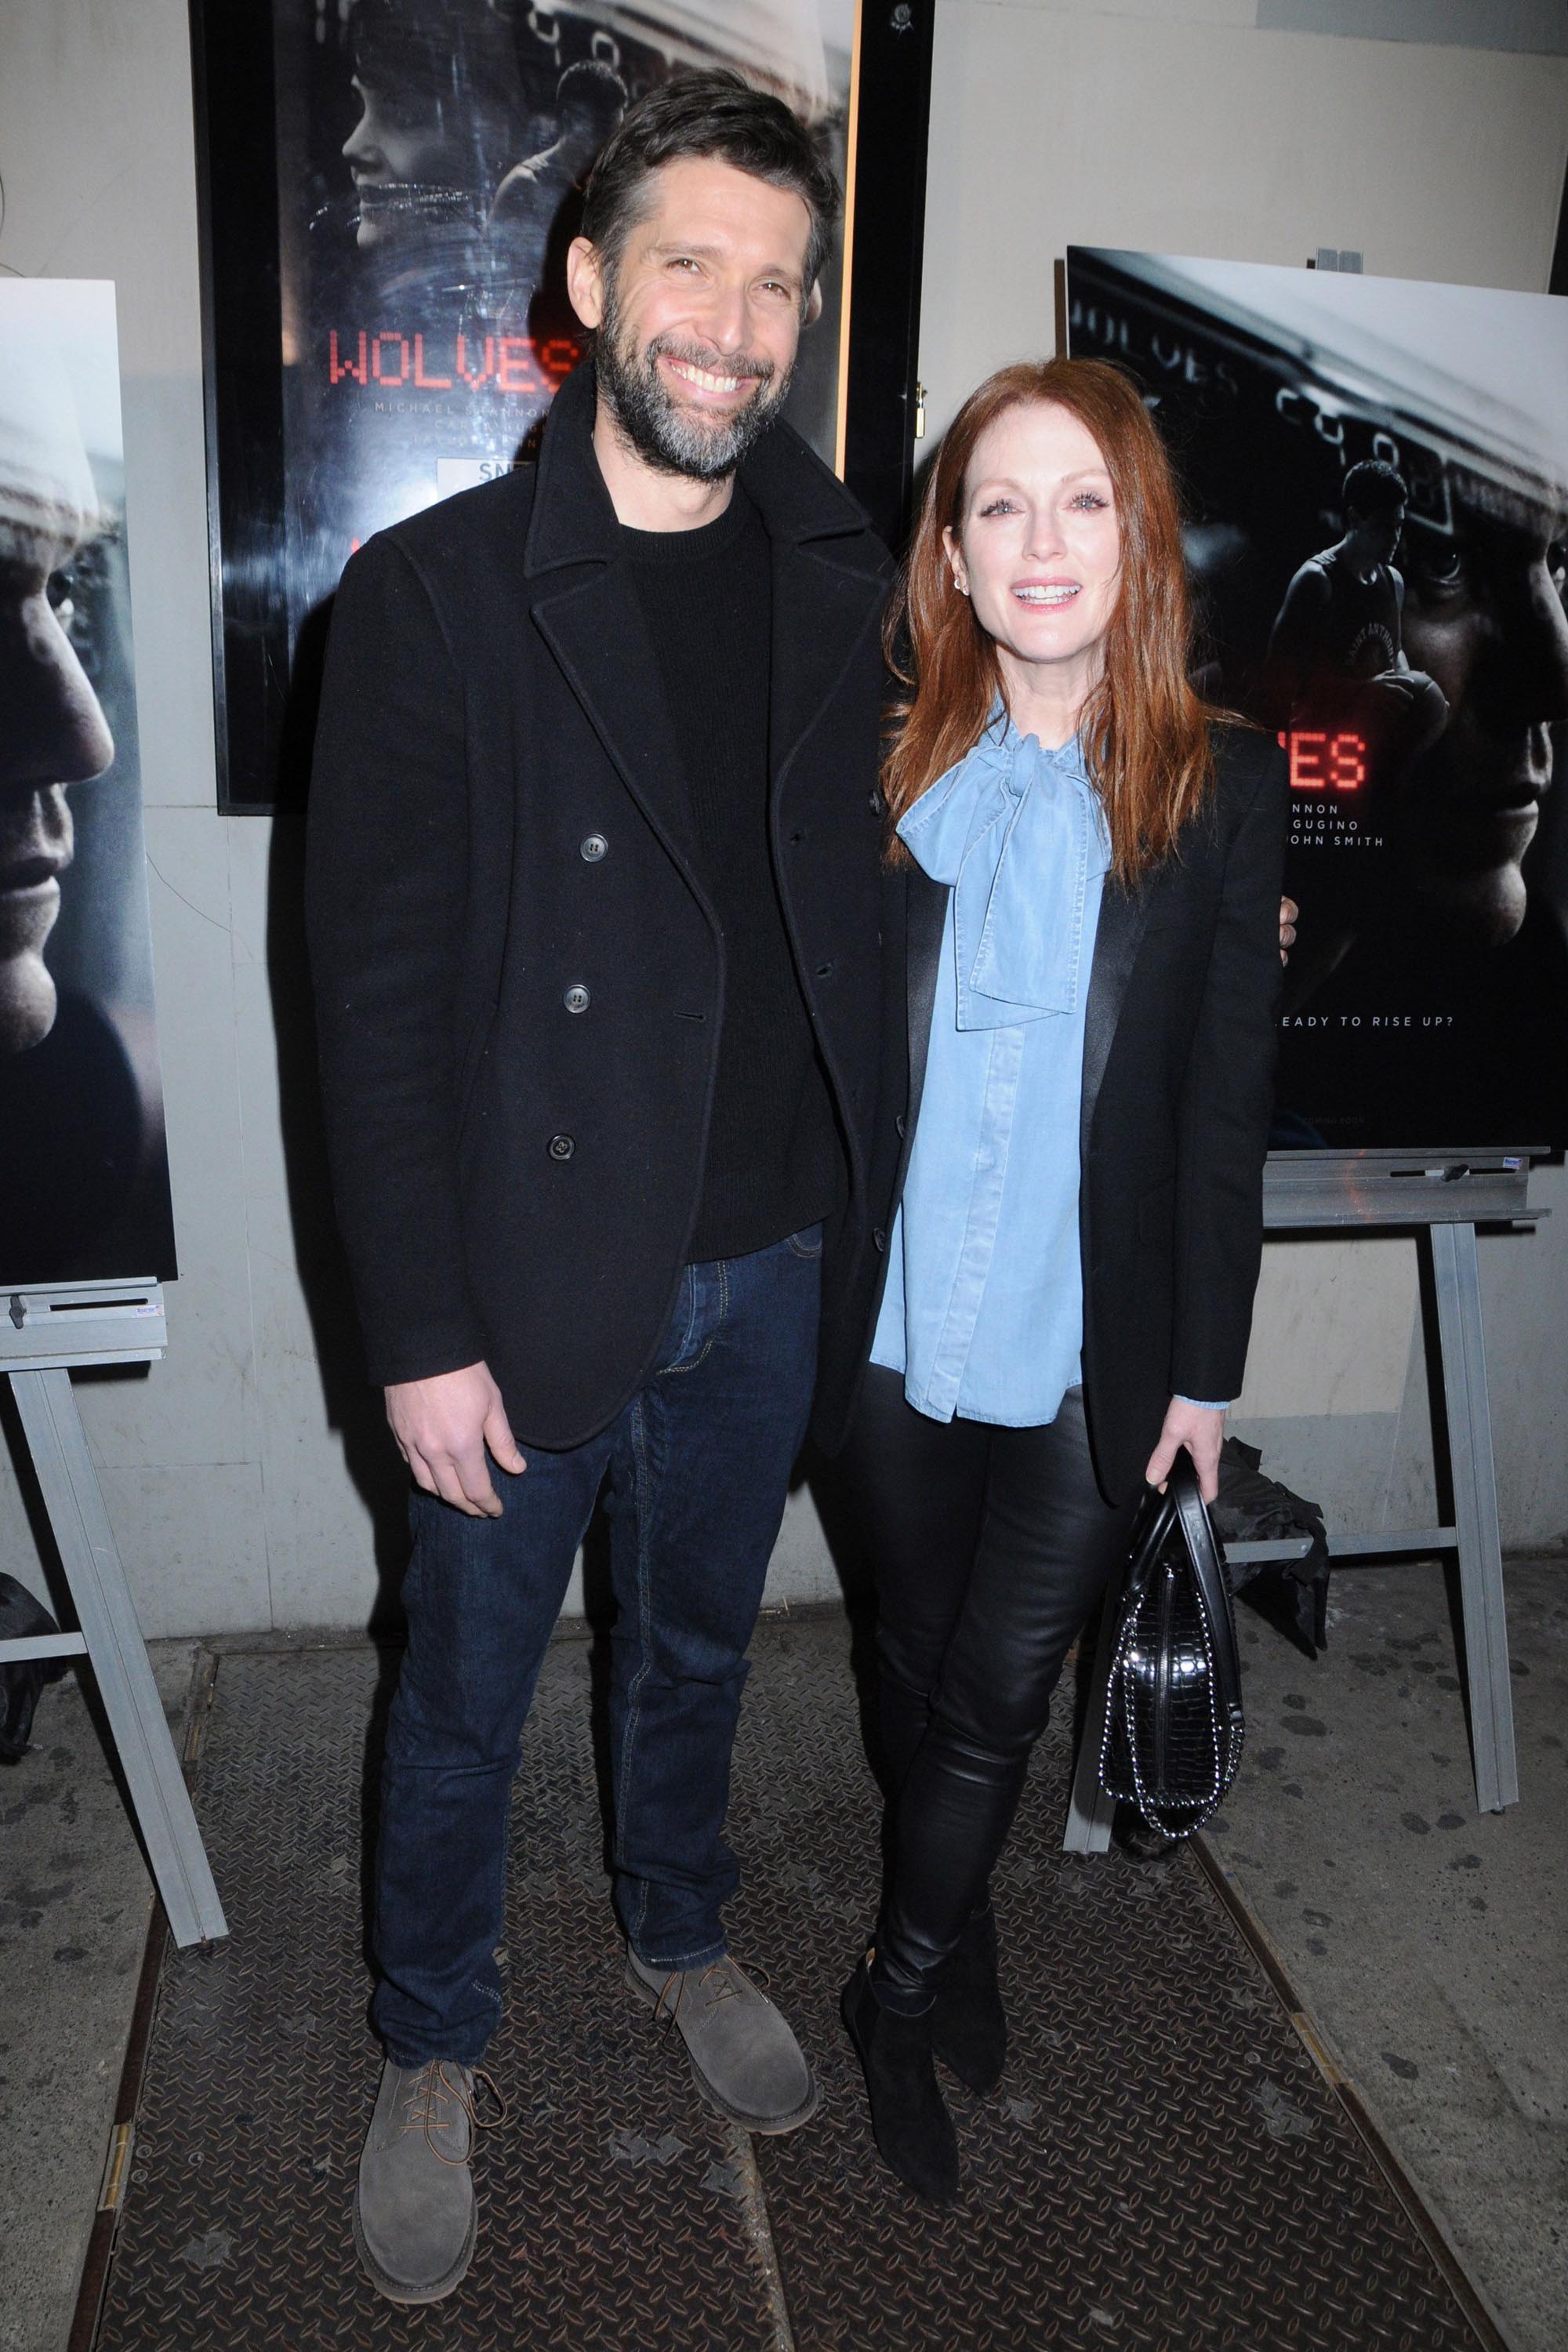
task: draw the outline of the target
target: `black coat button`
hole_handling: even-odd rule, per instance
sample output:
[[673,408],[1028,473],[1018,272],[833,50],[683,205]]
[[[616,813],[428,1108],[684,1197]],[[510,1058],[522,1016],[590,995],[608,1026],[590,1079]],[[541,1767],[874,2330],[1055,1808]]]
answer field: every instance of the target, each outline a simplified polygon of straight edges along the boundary
[[580,855],[584,861],[596,862],[607,855],[608,845],[606,838],[601,834],[592,833],[583,840],[580,845]]
[[900,1139],[904,1139],[906,1132],[906,1118],[904,1114],[898,1114],[896,1120],[896,1131]]
[[579,983],[570,986],[564,992],[562,1003],[569,1013],[582,1013],[587,1010],[591,1002],[590,993],[586,987]]
[[886,1230],[879,1227],[874,1232],[873,1237],[875,1247],[879,1253],[886,1252],[888,1238]]
[[547,1149],[552,1159],[561,1162],[573,1157],[575,1148],[574,1140],[569,1134],[558,1133],[550,1137]]
[[835,964],[830,961],[818,965],[816,969],[816,976],[825,979],[833,975],[835,969]]

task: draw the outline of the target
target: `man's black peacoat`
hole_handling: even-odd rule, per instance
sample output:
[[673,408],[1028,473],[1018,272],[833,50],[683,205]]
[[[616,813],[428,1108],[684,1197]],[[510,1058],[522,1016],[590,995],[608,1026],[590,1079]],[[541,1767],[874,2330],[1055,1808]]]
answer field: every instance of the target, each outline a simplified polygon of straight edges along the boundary
[[[332,1178],[374,1381],[388,1384],[488,1361],[521,1444],[567,1447],[606,1426],[653,1364],[698,1213],[725,985],[724,945],[694,872],[682,778],[651,645],[620,548],[619,527],[592,448],[595,377],[585,365],[556,394],[537,467],[440,503],[371,540],[345,569],[331,625],[311,789],[308,911]],[[846,1145],[848,1200],[826,1235],[816,1434],[831,1444],[844,1419],[878,1260],[868,1203],[888,1191],[900,1097],[879,1121],[879,717],[882,676],[878,630],[890,565],[858,507],[789,427],[773,425],[740,469],[772,540],[771,838],[784,921]]]

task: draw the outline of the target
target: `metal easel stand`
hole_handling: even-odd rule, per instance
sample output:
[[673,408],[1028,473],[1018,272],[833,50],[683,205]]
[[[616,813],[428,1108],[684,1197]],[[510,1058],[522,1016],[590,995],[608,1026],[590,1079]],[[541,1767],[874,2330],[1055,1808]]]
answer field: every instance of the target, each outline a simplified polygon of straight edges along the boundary
[[[1453,1524],[1427,1528],[1330,1536],[1330,1557],[1345,1561],[1447,1551],[1458,1554],[1474,1777],[1479,1811],[1497,1812],[1519,1801],[1499,1517],[1476,1247],[1476,1223],[1532,1226],[1542,1213],[1527,1202],[1531,1157],[1544,1157],[1545,1146],[1467,1156],[1445,1152],[1271,1153],[1265,1172],[1265,1228],[1271,1232],[1321,1230],[1426,1233],[1431,1255],[1454,1514]],[[1102,1853],[1109,1846],[1114,1806],[1099,1787],[1098,1771],[1116,1612],[1114,1592],[1107,1597],[1091,1683],[1091,1700],[1075,1775],[1063,1847],[1073,1853]],[[1282,1561],[1306,1555],[1304,1539],[1227,1547],[1227,1556],[1237,1562]]]
[[91,1666],[171,1933],[180,1947],[227,1935],[226,1924],[157,1689],[71,1386],[71,1368],[156,1361],[165,1350],[166,1325],[161,1289],[155,1282],[115,1282],[0,1291],[0,1367],[9,1379],[81,1631],[0,1642],[0,1662],[84,1655]]

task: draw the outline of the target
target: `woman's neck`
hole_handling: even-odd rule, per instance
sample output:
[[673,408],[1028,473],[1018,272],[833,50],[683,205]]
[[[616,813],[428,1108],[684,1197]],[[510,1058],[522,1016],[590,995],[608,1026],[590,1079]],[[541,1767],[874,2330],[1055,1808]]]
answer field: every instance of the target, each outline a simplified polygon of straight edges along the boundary
[[1002,692],[1010,719],[1021,734],[1035,736],[1045,749],[1057,750],[1069,742],[1077,732],[1082,710],[1100,675],[1099,660],[1047,665],[1020,662],[1003,647],[997,647]]

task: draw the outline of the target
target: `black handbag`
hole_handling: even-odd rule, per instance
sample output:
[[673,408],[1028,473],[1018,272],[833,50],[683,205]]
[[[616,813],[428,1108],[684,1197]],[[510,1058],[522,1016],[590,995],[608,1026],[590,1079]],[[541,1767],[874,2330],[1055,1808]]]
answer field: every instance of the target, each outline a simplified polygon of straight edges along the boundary
[[1244,1733],[1237,1645],[1226,1569],[1189,1454],[1181,1452],[1163,1493],[1152,1489],[1135,1522],[1126,1578],[1119,1602],[1100,1766],[1100,1784],[1110,1797],[1134,1805],[1145,1823],[1168,1838],[1187,1835],[1202,1826],[1221,1802],[1239,1766]]

